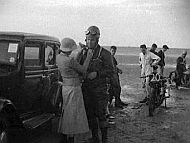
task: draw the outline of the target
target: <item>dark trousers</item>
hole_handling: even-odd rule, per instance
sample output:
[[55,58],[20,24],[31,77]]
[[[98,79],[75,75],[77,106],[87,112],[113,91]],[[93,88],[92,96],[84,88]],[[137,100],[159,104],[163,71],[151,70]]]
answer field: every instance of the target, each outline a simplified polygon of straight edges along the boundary
[[98,127],[99,125],[99,128],[103,128],[107,127],[106,110],[107,105],[109,96],[107,92],[107,86],[106,84],[104,85],[99,85],[98,87],[94,87],[90,85],[85,86],[84,84],[82,87],[82,88],[84,100],[85,107],[89,124],[90,129],[98,129]]

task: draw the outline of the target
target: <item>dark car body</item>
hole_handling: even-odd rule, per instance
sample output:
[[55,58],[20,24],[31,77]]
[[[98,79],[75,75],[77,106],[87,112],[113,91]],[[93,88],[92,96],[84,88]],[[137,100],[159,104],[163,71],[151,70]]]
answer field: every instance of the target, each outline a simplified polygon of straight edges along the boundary
[[51,36],[36,34],[17,32],[0,32],[0,142],[13,142],[13,135],[15,138],[17,133],[22,134],[22,133],[18,131],[23,131],[35,129],[41,126],[51,120],[58,111],[59,102],[61,97],[61,87],[59,83],[59,73],[58,68],[56,64],[56,55],[60,45],[59,39]]

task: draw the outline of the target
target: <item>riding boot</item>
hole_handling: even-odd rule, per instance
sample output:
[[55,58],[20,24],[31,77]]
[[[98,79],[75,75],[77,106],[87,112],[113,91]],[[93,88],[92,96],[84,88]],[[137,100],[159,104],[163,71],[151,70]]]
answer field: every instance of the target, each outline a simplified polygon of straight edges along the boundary
[[102,139],[102,143],[108,143],[107,130],[109,128],[105,127],[103,128],[101,128]]
[[98,129],[92,129],[92,143],[100,143],[98,132]]
[[60,143],[68,143],[67,136],[68,135],[62,134],[61,135]]
[[68,143],[74,143],[74,137],[69,137],[68,139]]

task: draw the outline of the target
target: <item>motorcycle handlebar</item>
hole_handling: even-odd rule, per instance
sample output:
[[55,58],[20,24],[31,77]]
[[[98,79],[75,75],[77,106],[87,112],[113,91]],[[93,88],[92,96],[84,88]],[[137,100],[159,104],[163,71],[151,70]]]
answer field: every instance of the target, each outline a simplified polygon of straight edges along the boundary
[[[140,77],[140,78],[144,78],[152,76],[154,74],[149,74],[151,75],[141,76]],[[163,78],[159,80],[162,80],[171,79],[168,77],[161,77]]]

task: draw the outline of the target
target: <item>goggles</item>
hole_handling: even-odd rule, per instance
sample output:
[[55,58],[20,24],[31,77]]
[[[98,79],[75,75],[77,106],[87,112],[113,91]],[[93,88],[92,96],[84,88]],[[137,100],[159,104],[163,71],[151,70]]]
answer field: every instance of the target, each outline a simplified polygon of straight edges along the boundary
[[94,35],[92,36],[101,35],[95,31],[91,31],[87,30],[86,32],[85,30],[85,35]]

